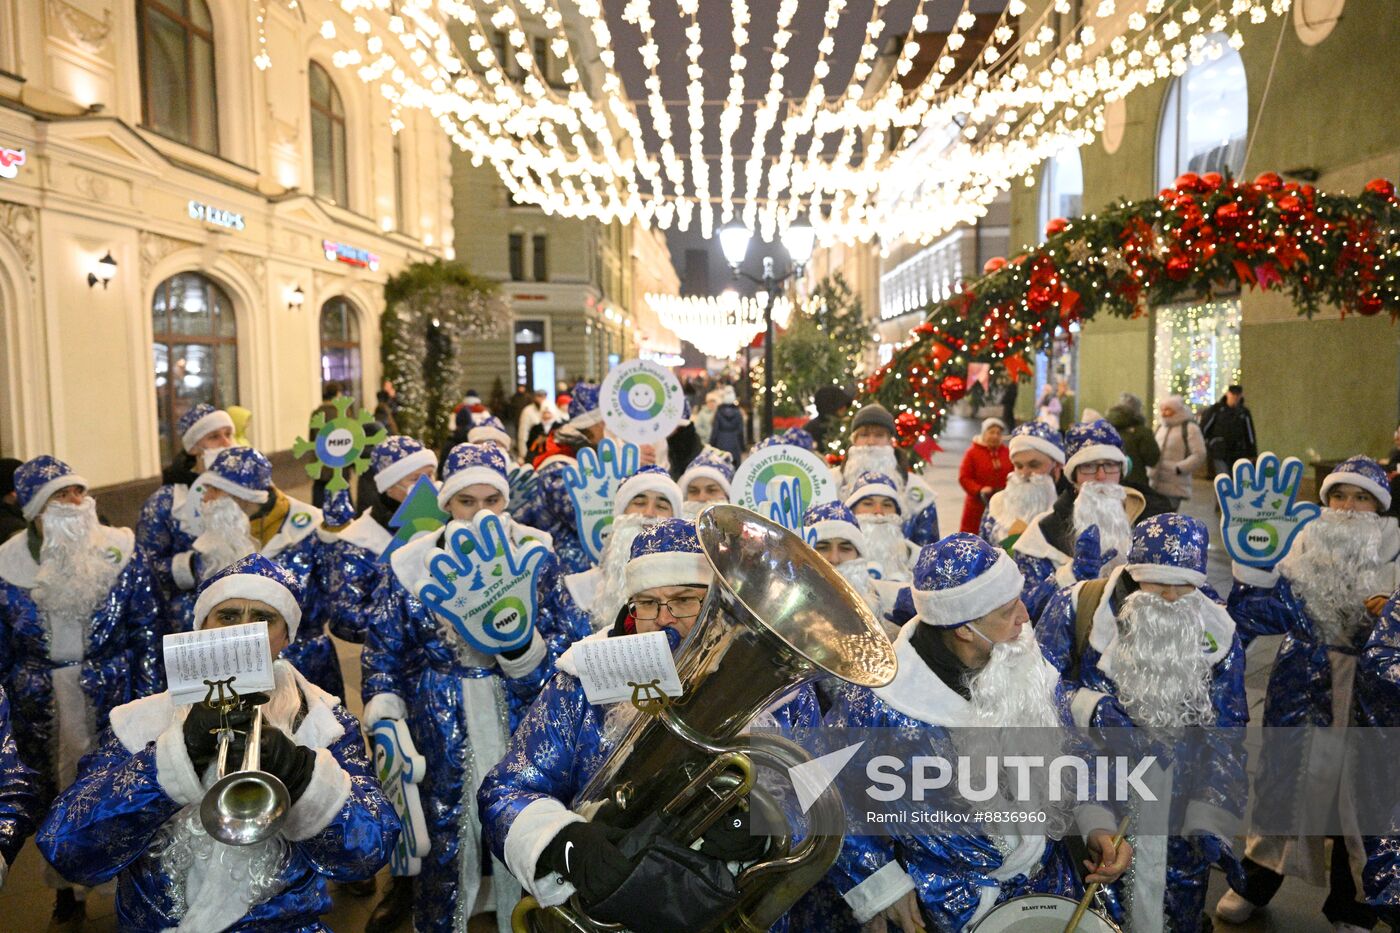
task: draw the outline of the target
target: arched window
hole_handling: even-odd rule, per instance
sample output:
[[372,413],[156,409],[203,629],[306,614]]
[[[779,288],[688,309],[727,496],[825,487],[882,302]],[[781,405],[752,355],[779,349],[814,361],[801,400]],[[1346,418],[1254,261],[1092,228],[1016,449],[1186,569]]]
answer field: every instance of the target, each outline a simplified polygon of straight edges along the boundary
[[341,383],[343,393],[355,397],[359,397],[361,385],[361,355],[357,317],[353,306],[343,297],[330,298],[322,305],[320,319],[321,359],[322,386],[334,381]]
[[144,124],[150,128],[183,143],[207,152],[219,152],[212,20],[205,0],[138,0],[138,19]]
[[1083,213],[1083,180],[1082,163],[1079,151],[1075,149],[1061,152],[1045,162],[1042,172],[1039,208],[1040,232],[1043,238],[1045,228],[1049,221],[1056,218],[1074,219]]
[[196,272],[182,272],[164,281],[157,287],[152,306],[154,375],[162,450],[168,459],[181,449],[176,423],[193,406],[204,401],[221,408],[238,402],[236,325],[233,306],[226,292],[216,282]]
[[1240,55],[1228,45],[1223,35],[1215,34],[1207,38],[1199,63],[1191,65],[1185,74],[1173,80],[1167,94],[1159,130],[1157,160],[1158,188],[1170,187],[1181,173],[1228,172],[1237,176],[1243,167],[1248,127],[1248,100],[1245,70]]
[[346,153],[346,121],[344,105],[340,94],[325,69],[319,63],[311,62],[309,69],[311,124],[313,152],[314,188],[316,195],[330,199],[343,207],[349,205]]

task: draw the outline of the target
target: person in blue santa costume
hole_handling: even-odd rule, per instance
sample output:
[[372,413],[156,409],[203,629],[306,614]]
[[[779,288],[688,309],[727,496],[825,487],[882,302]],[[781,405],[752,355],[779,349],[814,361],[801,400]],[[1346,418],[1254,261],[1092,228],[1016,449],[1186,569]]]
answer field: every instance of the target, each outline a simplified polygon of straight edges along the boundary
[[561,571],[565,573],[578,573],[593,565],[579,538],[577,517],[565,478],[567,470],[575,465],[578,451],[586,447],[595,447],[604,438],[605,430],[599,405],[599,386],[579,381],[573,388],[568,407],[569,420],[557,428],[547,439],[545,450],[534,461],[537,483],[533,502],[518,515],[519,519],[551,535]]
[[192,563],[196,556],[194,545],[202,530],[199,515],[202,504],[202,491],[198,481],[209,460],[220,451],[234,445],[234,425],[230,413],[201,402],[185,413],[177,423],[183,451],[165,472],[165,482],[144,502],[136,528],[136,544],[154,575],[161,606],[162,634],[187,630],[189,612],[193,602],[196,583]]
[[896,481],[890,476],[874,472],[868,472],[858,476],[844,497],[844,504],[851,510],[866,538],[868,558],[880,567],[884,579],[906,583],[912,578],[911,569],[918,554],[918,546],[905,537],[902,500]]
[[884,580],[882,567],[867,556],[869,548],[865,534],[853,512],[843,503],[834,501],[811,506],[803,516],[803,528],[813,548],[837,570],[881,621],[888,636],[896,637],[899,627],[888,621],[886,615],[893,610],[902,583]]
[[732,485],[735,469],[729,453],[710,447],[705,447],[689,464],[677,481],[683,497],[681,516],[693,521],[704,507],[712,503],[726,503],[731,501]]
[[[1356,678],[1356,724],[1393,730],[1400,726],[1400,589],[1386,603],[1360,655]],[[1382,836],[1368,834],[1362,838],[1367,861],[1361,874],[1366,902],[1376,909],[1379,919],[1400,930],[1400,835]],[[1388,816],[1388,826],[1393,827],[1400,814],[1393,806]]]
[[[825,720],[828,726],[847,728],[890,728],[927,737],[935,753],[951,761],[960,753],[952,731],[966,726],[986,727],[965,733],[1023,727],[1052,735],[1071,724],[1071,692],[1038,649],[1020,598],[1023,580],[1011,556],[971,534],[957,533],[922,549],[910,591],[918,615],[903,627],[895,643],[898,673],[889,686],[873,689],[854,687],[841,691]],[[1100,804],[1081,804],[1075,813],[1042,795],[1032,807],[1048,813],[1045,823],[989,826],[957,835],[929,834],[902,829],[891,835],[848,835],[831,876],[859,923],[878,933],[895,924],[906,933],[925,928],[959,931],[975,925],[1000,901],[1030,892],[1076,896],[1080,888],[1061,836],[1077,821],[1092,860],[1087,881],[1113,882],[1127,869],[1133,855],[1130,844],[1111,845],[1117,820]]]
[[[1388,514],[1390,491],[1384,468],[1369,458],[1357,456],[1344,461],[1324,478],[1319,492],[1322,514],[1302,528],[1289,551],[1273,570],[1234,565],[1235,584],[1227,602],[1246,644],[1260,635],[1284,635],[1269,677],[1264,710],[1265,727],[1312,727],[1337,731],[1338,743],[1357,716],[1355,681],[1358,656],[1386,600],[1400,582],[1400,525]],[[1245,883],[1226,893],[1217,905],[1218,917],[1240,923],[1270,901],[1288,875],[1330,889],[1322,913],[1341,931],[1369,930],[1376,921],[1375,909],[1360,901],[1355,875],[1365,860],[1360,834],[1317,835],[1300,833],[1295,837],[1250,833],[1244,854]],[[1266,742],[1257,774],[1306,776],[1306,788],[1269,781],[1262,789],[1256,780],[1255,813],[1281,813],[1292,800],[1306,800],[1308,807],[1324,810],[1334,802],[1346,826],[1352,782],[1367,779],[1352,773],[1340,754],[1312,754],[1304,767],[1277,757]],[[1296,750],[1278,752],[1291,759]]]
[[284,654],[302,675],[332,696],[343,696],[344,686],[338,660],[326,629],[328,611],[323,556],[326,545],[318,533],[323,529],[323,511],[287,495],[273,484],[271,464],[264,455],[252,448],[236,447],[219,452],[201,478],[203,488],[202,531],[194,546],[196,555],[190,564],[195,579],[203,582],[249,554],[258,553],[295,574],[301,587],[303,618]]
[[[92,886],[117,878],[117,925],[130,933],[212,933],[263,930],[325,931],[318,918],[331,908],[325,879],[345,881],[369,878],[387,862],[401,828],[370,767],[357,720],[336,699],[307,681],[285,656],[274,663],[275,688],[268,694],[248,694],[248,705],[228,715],[232,728],[247,730],[255,703],[263,708],[259,767],[282,781],[291,800],[283,826],[266,840],[243,846],[227,846],[205,833],[199,814],[201,802],[218,777],[216,746],[220,713],[203,703],[179,707],[165,691],[116,708],[96,750],[84,759],[78,780],[57,799],[35,838],[44,857],[68,879]],[[265,622],[273,656],[296,638],[303,611],[299,576],[255,553],[241,559],[203,582],[193,612],[195,628]],[[247,733],[241,730],[230,747],[229,761],[241,761]]]
[[[554,555],[547,555],[536,584],[536,612],[531,639],[524,648],[493,656],[477,651],[417,597],[431,579],[430,560],[457,529],[488,513],[499,516],[513,545],[550,544],[549,535],[515,521],[504,512],[509,493],[506,458],[495,445],[460,444],[452,449],[443,465],[439,505],[452,519],[440,532],[423,536],[397,550],[390,559],[393,572],[376,591],[362,661],[366,725],[385,719],[404,721],[428,767],[419,789],[431,847],[416,880],[395,878],[384,904],[402,912],[411,904],[417,931],[464,931],[479,900],[497,913],[497,925],[505,933],[519,892],[503,866],[482,864],[481,830],[472,801],[488,770],[502,757],[515,724],[553,672],[553,658],[589,630],[561,628],[545,597],[558,585]],[[491,895],[479,897],[489,874]],[[385,915],[382,928],[392,929],[391,916]]]
[[19,755],[10,703],[4,689],[0,687],[0,889],[24,842],[34,830],[43,811],[36,773],[23,762]]
[[1050,511],[1058,495],[1057,484],[1066,461],[1063,439],[1060,432],[1037,420],[1021,423],[1011,432],[1007,444],[1013,471],[1007,478],[1006,486],[991,497],[982,518],[979,535],[990,543],[1014,551],[1015,542],[1032,521]]
[[[505,757],[494,767],[477,796],[490,850],[507,866],[523,888],[546,907],[561,904],[577,893],[585,909],[595,905],[619,888],[632,871],[632,863],[617,847],[607,829],[570,810],[570,803],[594,776],[638,713],[626,702],[606,707],[589,703],[579,679],[572,649],[557,660],[558,672],[540,694],[514,734]],[[694,525],[682,519],[669,519],[644,530],[633,542],[624,586],[630,610],[611,629],[594,634],[593,639],[666,630],[674,651],[695,625],[714,572],[699,546]],[[819,718],[814,692],[806,685],[759,718],[786,731],[815,727]],[[729,846],[742,848],[763,837],[751,835],[746,828],[729,834],[730,822],[722,819],[701,839],[700,852],[735,854]],[[756,856],[750,853],[734,858],[740,862]]]
[[[1077,690],[1071,704],[1077,727],[1143,728],[1152,734],[1189,727],[1241,731],[1248,721],[1244,652],[1233,618],[1205,580],[1210,533],[1202,521],[1175,512],[1150,517],[1135,528],[1127,564],[1114,569],[1100,587],[1081,582],[1060,591],[1051,599],[1034,631],[1045,655]],[[1179,933],[1211,929],[1204,910],[1211,866],[1217,864],[1238,879],[1242,877],[1231,843],[1240,828],[1248,788],[1243,751],[1231,739],[1241,734],[1203,730],[1182,746],[1169,775],[1155,767],[1146,777],[1160,803],[1139,803],[1137,821],[1141,831],[1128,831],[1136,852],[1133,877],[1114,892],[1129,905],[1127,927],[1137,933],[1159,933],[1168,928]],[[1181,821],[1180,834],[1166,834],[1174,802]]]
[[562,618],[575,620],[570,626],[588,633],[611,628],[627,600],[625,589],[625,572],[630,560],[632,543],[643,530],[669,518],[680,516],[683,507],[680,488],[663,468],[653,465],[642,468],[618,484],[613,497],[613,522],[609,528],[599,564],[581,573],[561,575],[549,598],[550,604]]
[[467,443],[474,444],[492,444],[509,458],[511,453],[511,439],[503,422],[496,415],[486,414],[473,419],[473,423],[467,434]]
[[1126,560],[1132,538],[1132,527],[1146,506],[1142,494],[1121,484],[1126,462],[1120,435],[1105,419],[1075,423],[1066,434],[1064,472],[1073,488],[1060,493],[1049,510],[1031,519],[1015,543],[1014,556],[1027,584],[1022,597],[1033,623],[1039,618],[1048,600],[1060,589],[1076,582],[1101,577]]
[[[158,665],[159,609],[154,581],[129,529],[101,526],[86,480],[57,458],[44,454],[23,464],[15,473],[16,498],[29,527],[0,546],[0,678],[13,704],[21,759],[38,771],[45,804],[74,779],[79,761],[106,726],[111,709],[161,688],[162,675]],[[45,879],[58,889],[55,923],[81,922],[83,906],[74,889],[51,874]]]
[[322,565],[325,581],[327,623],[331,632],[339,638],[359,644],[364,644],[366,630],[372,610],[371,599],[379,583],[390,572],[388,562],[379,560],[394,538],[395,530],[390,528],[392,518],[420,478],[433,476],[437,467],[436,455],[413,438],[396,434],[375,446],[371,454],[374,481],[378,495],[372,508],[338,531],[320,531],[325,546]]
[[918,547],[934,543],[940,539],[937,510],[932,489],[921,476],[910,471],[904,452],[896,448],[896,429],[894,417],[880,403],[865,404],[856,412],[850,423],[850,439],[843,464],[835,469],[843,498],[854,489],[860,476],[868,471],[894,478],[901,493],[908,515],[904,530],[906,537]]

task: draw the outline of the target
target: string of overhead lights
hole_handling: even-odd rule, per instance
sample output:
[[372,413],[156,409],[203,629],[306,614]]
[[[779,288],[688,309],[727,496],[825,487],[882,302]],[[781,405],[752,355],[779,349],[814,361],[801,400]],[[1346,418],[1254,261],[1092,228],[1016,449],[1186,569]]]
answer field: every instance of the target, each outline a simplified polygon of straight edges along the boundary
[[[825,91],[847,0],[827,0],[816,66],[800,95],[787,66],[797,0],[780,0],[775,12],[771,70],[760,97],[749,98],[744,76],[751,42],[750,0],[732,0],[730,78],[723,101],[704,100],[699,0],[675,0],[685,24],[685,88],[680,100],[667,100],[658,69],[662,54],[649,0],[629,0],[622,16],[642,37],[637,52],[648,71],[642,100],[629,99],[620,80],[611,30],[597,0],[336,0],[351,28],[338,30],[329,17],[322,26],[350,43],[334,60],[382,93],[398,114],[406,107],[427,111],[476,164],[492,163],[516,198],[562,215],[687,228],[695,222],[705,234],[735,219],[768,240],[799,219],[811,223],[821,240],[931,240],[960,222],[973,221],[1017,179],[1030,179],[1044,158],[1094,139],[1103,129],[1103,106],[1143,86],[1184,72],[1191,62],[1220,52],[1207,37],[1220,32],[1235,49],[1244,42],[1240,26],[1286,13],[1291,0],[1196,0],[1192,5],[1147,0],[1122,11],[1114,0],[1089,4],[1078,21],[1059,27],[1070,4],[1058,0],[1031,14],[1023,0],[1010,0],[995,21],[977,17],[966,0],[926,74],[909,84],[930,24],[919,0],[902,48],[884,75],[875,72],[888,0],[874,0],[851,74],[834,94]],[[717,106],[721,136],[717,198],[705,145],[706,117]],[[552,83],[529,39],[542,28],[563,71]],[[680,107],[687,125],[686,159],[678,151],[671,112]],[[735,156],[735,141],[746,115],[754,126],[746,155]],[[968,48],[974,36],[987,36],[981,48]],[[734,162],[743,160],[741,184]]]
[[[663,326],[678,338],[689,342],[701,352],[717,359],[732,359],[766,329],[762,299],[743,297],[732,291],[727,291],[718,296],[703,297],[648,293],[645,298]],[[785,296],[775,298],[772,312],[775,324],[785,328],[792,317],[792,304]]]

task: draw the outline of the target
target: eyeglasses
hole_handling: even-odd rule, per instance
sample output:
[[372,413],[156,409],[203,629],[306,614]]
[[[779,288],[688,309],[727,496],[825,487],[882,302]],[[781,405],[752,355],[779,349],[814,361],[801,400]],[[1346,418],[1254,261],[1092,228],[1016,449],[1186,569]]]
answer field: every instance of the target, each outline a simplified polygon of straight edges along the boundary
[[680,596],[666,601],[647,598],[633,600],[630,607],[633,615],[637,620],[649,621],[657,619],[663,606],[667,608],[672,617],[679,620],[693,618],[698,616],[704,597],[696,596]]
[[1124,466],[1116,461],[1097,461],[1078,465],[1076,469],[1076,475],[1095,475],[1099,473],[1110,476],[1121,475]]

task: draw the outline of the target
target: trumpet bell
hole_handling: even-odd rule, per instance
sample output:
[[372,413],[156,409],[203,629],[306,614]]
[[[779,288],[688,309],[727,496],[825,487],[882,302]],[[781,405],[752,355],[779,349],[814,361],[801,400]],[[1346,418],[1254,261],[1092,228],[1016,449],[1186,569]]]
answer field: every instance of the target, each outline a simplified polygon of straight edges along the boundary
[[281,780],[272,774],[261,771],[238,771],[223,777],[205,794],[200,807],[200,818],[205,831],[213,838],[226,845],[243,846],[260,842],[276,833],[284,822],[290,806],[289,793]]

